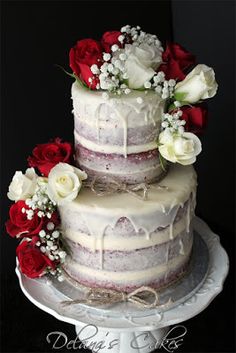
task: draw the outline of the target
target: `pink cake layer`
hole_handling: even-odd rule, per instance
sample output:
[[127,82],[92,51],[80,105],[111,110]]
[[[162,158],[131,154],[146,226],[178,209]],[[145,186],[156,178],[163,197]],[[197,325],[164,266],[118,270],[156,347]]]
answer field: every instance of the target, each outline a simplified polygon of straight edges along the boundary
[[[124,142],[124,127],[114,124],[112,128],[108,124],[108,128],[99,127],[99,130],[92,128],[82,120],[77,117],[76,116],[74,120],[75,124],[75,130],[79,135],[92,142],[103,145],[112,145],[123,146]],[[156,127],[152,124],[147,124],[142,126],[138,126],[131,128],[128,127],[127,132],[127,146],[138,145],[143,145],[157,140],[160,129],[160,123]],[[112,118],[108,120],[112,123]]]
[[181,278],[186,272],[188,268],[190,257],[186,258],[184,262],[180,266],[174,270],[170,271],[167,273],[160,275],[162,276],[157,276],[157,280],[150,280],[142,281],[142,283],[134,283],[136,284],[128,283],[116,283],[112,282],[112,272],[111,275],[111,280],[101,281],[97,279],[92,280],[88,280],[88,278],[81,276],[79,272],[74,271],[65,264],[63,267],[67,274],[73,279],[79,283],[85,286],[93,288],[101,288],[111,289],[119,291],[123,291],[128,293],[133,291],[141,286],[149,286],[156,289],[160,289],[167,286]]
[[95,177],[107,176],[125,183],[132,184],[146,182],[148,183],[153,182],[158,179],[163,172],[159,159],[158,150],[156,149],[150,151],[138,153],[128,154],[126,158],[120,154],[95,152],[88,149],[77,143],[75,147],[75,156],[77,165],[82,169],[86,171],[90,178]]
[[[103,270],[114,271],[123,271],[142,270],[160,265],[166,262],[167,255],[168,253],[168,261],[173,259],[181,254],[182,249],[190,249],[192,242],[192,230],[187,234],[185,230],[172,240],[153,246],[135,249],[130,251],[107,250],[103,250]],[[90,268],[99,269],[101,268],[100,255],[100,250],[93,251],[78,244],[66,238],[66,243],[70,250],[70,255],[73,261],[77,263]],[[184,251],[181,255],[185,255]]]

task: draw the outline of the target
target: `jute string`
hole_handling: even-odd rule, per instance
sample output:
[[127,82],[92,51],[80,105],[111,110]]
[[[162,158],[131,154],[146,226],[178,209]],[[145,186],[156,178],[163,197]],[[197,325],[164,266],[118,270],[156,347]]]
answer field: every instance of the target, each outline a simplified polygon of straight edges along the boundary
[[129,184],[123,183],[115,179],[105,175],[98,177],[94,177],[91,181],[83,182],[83,186],[88,187],[98,196],[104,196],[116,193],[117,192],[126,192],[142,200],[146,200],[148,196],[148,191],[151,187],[159,189],[169,189],[165,186],[163,186],[156,184],[161,181],[166,174],[167,173],[163,173],[155,182],[155,184],[140,183],[138,184]]
[[[159,301],[159,297],[157,291],[150,287],[146,286],[142,286],[129,293],[124,292],[111,289],[101,288],[89,288],[88,292],[85,294],[85,298],[81,299],[69,300],[63,301],[60,303],[64,306],[68,306],[76,304],[90,304],[96,306],[108,304],[113,304],[121,302],[130,302],[144,308],[165,307],[170,305],[172,301],[170,299],[164,304],[160,305]],[[152,297],[152,301],[147,300]]]

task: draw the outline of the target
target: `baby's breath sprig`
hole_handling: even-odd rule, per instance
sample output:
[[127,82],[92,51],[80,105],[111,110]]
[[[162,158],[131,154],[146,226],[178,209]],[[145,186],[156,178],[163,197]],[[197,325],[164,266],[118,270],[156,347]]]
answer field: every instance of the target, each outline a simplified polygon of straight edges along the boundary
[[30,208],[29,210],[21,209],[23,210],[21,211],[26,213],[28,219],[32,219],[35,211],[37,210],[37,215],[41,218],[46,216],[46,217],[50,219],[52,214],[56,209],[56,203],[50,199],[47,193],[47,179],[42,177],[38,177],[37,184],[35,192],[33,196],[25,201],[26,205]]
[[163,130],[166,129],[167,129],[172,133],[174,133],[183,134],[184,130],[184,126],[186,123],[186,121],[179,118],[182,116],[183,113],[180,109],[171,114],[167,113],[164,113],[162,116],[162,122],[161,126]]

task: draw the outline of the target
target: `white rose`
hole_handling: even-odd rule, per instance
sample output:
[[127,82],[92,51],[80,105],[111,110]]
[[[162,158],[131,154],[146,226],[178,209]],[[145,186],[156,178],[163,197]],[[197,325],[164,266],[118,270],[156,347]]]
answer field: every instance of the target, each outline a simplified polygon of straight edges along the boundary
[[178,163],[183,165],[187,165],[192,164],[196,161],[196,157],[201,151],[201,143],[198,137],[192,133],[186,132],[180,135],[176,133],[172,133],[166,128],[164,131],[160,133],[159,138],[159,153],[167,160],[174,163]]
[[142,64],[147,68],[151,67],[156,71],[162,61],[162,51],[160,46],[152,45],[150,45],[146,43],[142,43],[138,46],[132,46],[131,44],[133,54],[137,57],[141,64]]
[[174,94],[177,101],[184,101],[190,103],[195,103],[203,99],[211,98],[216,94],[218,86],[217,82],[215,80],[215,74],[213,69],[203,64],[199,64],[186,76],[184,80],[180,82],[175,86],[175,90]]
[[37,180],[38,176],[35,172],[34,168],[28,168],[24,174],[20,171],[16,171],[11,183],[9,186],[9,190],[7,194],[8,198],[13,201],[24,200],[31,197],[34,193],[36,188]]
[[48,195],[51,200],[57,203],[57,205],[61,205],[67,202],[74,200],[77,196],[79,192],[82,185],[82,180],[85,180],[87,178],[87,174],[79,169],[72,166],[66,163],[59,163],[54,167],[52,168],[48,176]]
[[154,75],[156,70],[160,64],[162,60],[162,54],[161,47],[153,45],[149,45],[145,43],[143,43],[138,46],[126,44],[125,49],[125,53],[127,57],[125,64],[125,70],[128,76],[128,84],[129,88],[136,89],[143,87],[144,83],[150,80]]

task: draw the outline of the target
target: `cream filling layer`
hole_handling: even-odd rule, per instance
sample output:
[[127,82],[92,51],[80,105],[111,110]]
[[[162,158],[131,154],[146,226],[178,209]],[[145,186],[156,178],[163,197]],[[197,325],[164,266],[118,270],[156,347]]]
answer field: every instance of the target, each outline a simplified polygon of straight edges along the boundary
[[129,168],[121,166],[118,163],[116,168],[113,168],[109,170],[106,169],[106,165],[104,168],[94,168],[94,163],[92,162],[92,166],[90,166],[91,163],[83,160],[82,162],[80,159],[80,165],[99,173],[103,173],[105,172],[106,174],[119,175],[135,176],[137,174],[143,173],[147,173],[153,171],[153,172],[158,170],[159,169],[163,170],[162,169],[161,164],[160,166],[159,161],[157,158],[157,163],[155,166],[151,166],[148,168],[141,168],[140,165],[137,165],[137,170],[131,168],[134,166],[129,166]]
[[115,236],[104,236],[102,240],[102,238],[89,235],[69,229],[66,229],[63,233],[64,237],[76,243],[77,243],[93,252],[97,250],[101,250],[101,246],[103,246],[103,250],[130,251],[136,249],[145,248],[161,244],[173,239],[185,230],[187,233],[187,221],[188,215],[184,214],[179,221],[173,224],[172,237],[170,237],[170,231],[169,227],[166,228],[150,235],[150,238],[148,238],[144,235],[126,237],[126,238]]
[[110,271],[98,270],[81,265],[72,261],[68,263],[69,267],[88,279],[88,278],[93,279],[94,277],[97,281],[101,281],[122,282],[128,282],[128,283],[136,281],[142,281],[147,279],[151,280],[152,279],[157,279],[157,277],[162,275],[169,271],[176,269],[182,265],[190,255],[192,247],[191,243],[189,247],[184,256],[181,255],[171,260],[166,263],[147,269],[139,271],[128,271],[118,272]]
[[[110,154],[120,154],[120,155],[124,154],[124,146],[122,145],[99,145],[86,139],[78,134],[75,130],[74,132],[75,142],[81,144],[81,145],[89,150],[96,152]],[[147,144],[141,145],[131,145],[133,146],[128,145],[126,148],[127,154],[129,154],[145,152],[155,149],[157,149],[157,145],[156,140],[152,142]]]

